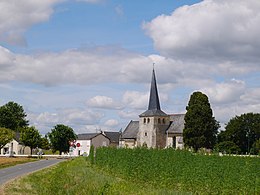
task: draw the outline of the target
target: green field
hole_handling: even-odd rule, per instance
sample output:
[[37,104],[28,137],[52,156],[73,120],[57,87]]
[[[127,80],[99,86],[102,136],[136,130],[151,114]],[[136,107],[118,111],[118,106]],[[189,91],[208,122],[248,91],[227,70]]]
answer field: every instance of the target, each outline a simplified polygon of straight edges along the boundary
[[177,151],[170,149],[163,150],[138,148],[134,149],[99,148],[96,152],[95,159],[82,157],[60,163],[59,165],[46,169],[10,183],[5,189],[5,194],[106,194],[260,194],[260,158],[223,156],[225,157],[213,156],[206,156],[192,153],[185,151]]
[[204,155],[196,154],[186,151],[167,149],[163,150],[157,149],[147,149],[143,148],[129,149],[121,149],[101,148],[96,151],[95,165],[116,176],[136,182],[139,182],[170,190],[182,192],[189,192],[203,194],[260,194],[260,158],[254,157],[239,157],[225,156],[221,157],[216,155]]

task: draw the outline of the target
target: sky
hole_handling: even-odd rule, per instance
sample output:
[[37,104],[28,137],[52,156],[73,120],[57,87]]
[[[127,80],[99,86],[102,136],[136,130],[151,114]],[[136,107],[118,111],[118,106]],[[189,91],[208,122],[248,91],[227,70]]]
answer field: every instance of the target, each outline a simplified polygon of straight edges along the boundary
[[237,115],[250,112],[260,113],[260,0],[201,0],[143,0],[139,1],[119,0],[0,0],[0,106],[13,101],[23,106],[31,126],[35,126],[42,134],[46,134],[57,124],[63,124],[72,127],[76,133],[96,132],[100,130],[107,131],[115,131],[124,130],[130,120],[138,120],[138,115],[147,110],[152,72],[154,62],[162,111],[170,114],[185,113],[190,96],[194,91],[201,91],[208,96],[215,118],[222,123],[222,129],[229,120]]

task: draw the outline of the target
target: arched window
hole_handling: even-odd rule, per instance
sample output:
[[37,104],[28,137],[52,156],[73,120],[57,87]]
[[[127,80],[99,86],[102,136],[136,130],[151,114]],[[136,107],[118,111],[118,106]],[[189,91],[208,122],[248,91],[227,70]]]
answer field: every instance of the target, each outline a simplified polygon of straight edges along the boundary
[[147,136],[147,132],[145,132],[145,136]]
[[150,118],[149,117],[147,123],[151,122],[150,121]]
[[158,119],[158,123],[160,124],[161,123],[161,119],[159,117]]
[[146,118],[144,118],[143,122],[146,123]]
[[163,124],[165,124],[165,118],[163,118]]

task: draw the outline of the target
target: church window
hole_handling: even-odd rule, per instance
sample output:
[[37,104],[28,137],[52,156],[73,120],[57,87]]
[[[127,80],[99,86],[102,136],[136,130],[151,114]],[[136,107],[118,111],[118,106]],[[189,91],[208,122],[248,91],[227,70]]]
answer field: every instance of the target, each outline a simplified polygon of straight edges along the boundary
[[159,117],[158,119],[158,123],[160,124],[161,123],[161,119]]
[[162,121],[163,123],[164,124],[165,124],[165,120],[164,117]]
[[150,118],[149,117],[147,123],[151,122],[150,121]]
[[146,123],[146,118],[144,118],[144,123]]
[[145,132],[145,136],[147,136],[147,132]]

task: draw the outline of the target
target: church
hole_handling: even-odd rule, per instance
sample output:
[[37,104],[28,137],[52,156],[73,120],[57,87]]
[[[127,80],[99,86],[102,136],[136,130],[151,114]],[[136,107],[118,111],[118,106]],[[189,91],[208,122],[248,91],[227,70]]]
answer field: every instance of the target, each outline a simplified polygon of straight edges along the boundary
[[131,120],[125,129],[122,133],[120,141],[120,146],[123,147],[133,148],[134,147],[144,146],[150,148],[164,148],[169,147],[178,148],[182,149],[184,145],[183,140],[184,118],[185,114],[167,114],[161,110],[155,74],[154,68],[152,72],[152,77],[150,91],[149,103],[148,108],[146,111],[139,115],[139,121],[135,121]]

